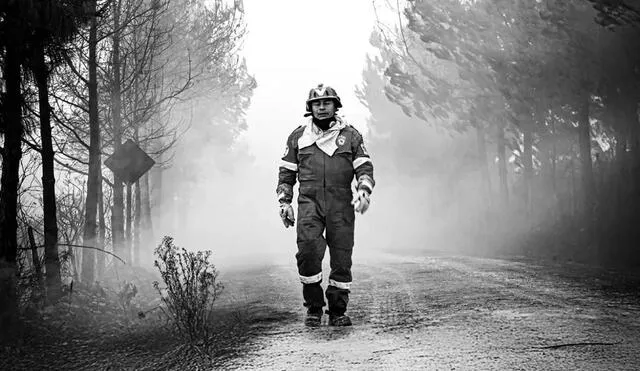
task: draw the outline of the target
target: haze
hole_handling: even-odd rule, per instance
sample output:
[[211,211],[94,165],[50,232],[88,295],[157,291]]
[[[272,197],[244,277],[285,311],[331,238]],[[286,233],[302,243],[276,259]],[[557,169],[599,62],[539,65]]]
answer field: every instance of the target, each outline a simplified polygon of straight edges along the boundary
[[[388,101],[381,86],[370,89],[367,108],[358,98],[355,92],[363,89],[363,75],[381,52],[371,44],[372,31],[378,26],[372,1],[333,1],[318,2],[286,0],[274,2],[254,0],[244,2],[248,32],[242,52],[250,72],[257,82],[246,117],[246,127],[230,146],[226,140],[213,138],[204,145],[197,131],[191,131],[178,143],[176,159],[171,168],[163,173],[162,213],[155,213],[154,230],[158,241],[160,233],[175,236],[177,244],[191,250],[212,249],[216,263],[223,269],[230,266],[275,263],[295,266],[296,238],[294,228],[284,229],[278,216],[275,192],[278,165],[288,134],[303,122],[304,104],[309,89],[319,83],[333,86],[341,96],[344,106],[340,113],[364,135],[373,160],[377,184],[369,211],[357,217],[354,263],[366,260],[368,254],[384,251],[408,253],[431,250],[481,253],[508,248],[530,224],[524,212],[504,213],[498,207],[488,214],[481,178],[481,166],[485,162],[478,160],[475,130],[469,130],[464,134],[434,128],[455,126],[457,112],[452,112],[449,121],[434,119],[428,122],[406,116],[397,105]],[[426,62],[434,73],[457,83],[457,73],[433,56],[426,56]],[[377,16],[383,18],[387,33],[393,31],[396,13],[385,3],[377,2]],[[494,196],[498,199],[499,173],[497,159],[490,158],[487,165]],[[376,129],[372,130],[370,109],[378,110]],[[485,228],[488,218],[502,217],[505,221]],[[507,153],[509,171],[518,171],[514,158]],[[496,156],[493,148],[487,151],[488,156]],[[552,199],[541,192],[539,198]],[[207,121],[206,116],[193,119]]]
[[[271,2],[252,0],[244,3],[248,33],[243,51],[250,72],[256,79],[259,86],[255,89],[247,116],[248,129],[235,143],[232,150],[246,161],[234,164],[224,164],[215,143],[202,150],[201,159],[185,158],[181,161],[198,161],[197,187],[188,190],[174,170],[182,165],[177,162],[162,181],[169,183],[173,182],[178,194],[185,192],[198,192],[203,195],[197,204],[189,205],[188,222],[183,223],[167,218],[156,223],[164,233],[175,235],[176,243],[192,250],[211,247],[218,264],[274,261],[291,262],[296,249],[294,228],[285,230],[278,216],[275,194],[278,166],[288,134],[303,121],[304,103],[309,89],[320,82],[336,87],[345,107],[340,112],[368,138],[367,121],[368,111],[355,96],[354,89],[361,81],[366,55],[372,48],[369,41],[375,18],[371,3],[367,1],[346,2],[335,0],[320,3],[294,0]],[[376,194],[371,211],[358,219],[356,233],[358,244],[356,256],[381,245],[383,235],[371,235],[382,224],[389,221],[389,204],[385,205],[384,194],[388,194],[389,180],[379,173],[380,193]],[[190,148],[187,140],[180,142],[178,152]],[[220,165],[233,168],[231,172],[220,171]]]

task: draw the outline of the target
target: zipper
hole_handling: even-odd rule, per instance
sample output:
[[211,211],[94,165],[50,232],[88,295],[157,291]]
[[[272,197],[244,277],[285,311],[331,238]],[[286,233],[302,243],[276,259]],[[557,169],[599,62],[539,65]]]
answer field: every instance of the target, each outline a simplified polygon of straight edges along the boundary
[[326,154],[322,151],[319,152],[321,153],[323,160],[323,203],[324,203],[323,207],[325,215],[326,215],[327,210],[327,206],[326,185]]

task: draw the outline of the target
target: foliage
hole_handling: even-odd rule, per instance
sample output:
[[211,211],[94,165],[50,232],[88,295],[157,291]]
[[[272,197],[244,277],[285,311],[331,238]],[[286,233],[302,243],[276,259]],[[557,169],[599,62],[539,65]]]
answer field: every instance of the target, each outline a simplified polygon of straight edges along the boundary
[[[0,67],[6,67],[6,45],[21,46],[21,73],[11,75],[25,77],[20,85],[24,112],[19,120],[25,132],[22,136],[23,154],[19,192],[21,218],[29,221],[36,231],[42,229],[41,134],[38,128],[38,94],[33,82],[34,56],[25,40],[37,40],[45,52],[50,75],[48,80],[54,152],[58,233],[60,243],[81,244],[85,216],[84,207],[90,204],[85,194],[89,156],[89,87],[92,83],[90,76],[90,27],[84,25],[96,6],[96,41],[98,121],[100,125],[100,161],[104,161],[114,150],[113,109],[111,98],[114,94],[114,35],[119,36],[122,140],[133,139],[155,160],[160,173],[170,167],[180,148],[209,148],[223,156],[231,156],[229,149],[246,126],[244,117],[256,84],[239,53],[245,33],[245,21],[241,2],[198,0],[121,0],[73,1],[31,0],[2,2],[0,6],[0,47]],[[103,210],[99,212],[104,222],[96,233],[104,237],[95,242],[106,248],[115,229],[111,224],[115,201],[112,172],[103,166]],[[152,206],[161,206],[148,189],[160,190],[160,184],[155,184],[156,177],[141,189],[142,208],[149,211],[140,215],[133,211],[134,219],[143,219],[139,225],[134,225],[132,234],[151,232]],[[0,79],[0,131],[8,121],[4,119],[9,105],[1,105],[6,100],[7,72]],[[18,239],[25,245],[26,238],[18,226]],[[70,254],[72,249],[60,248],[60,254]],[[7,169],[7,159],[3,158],[0,169]],[[190,138],[208,141],[191,144]],[[2,153],[7,145],[6,139],[0,146]],[[98,274],[104,264],[98,259]],[[119,16],[119,26],[115,28],[114,19]],[[150,255],[151,246],[143,252]],[[221,166],[229,161],[219,160]]]
[[215,267],[209,260],[212,251],[205,251],[191,252],[174,245],[173,238],[165,236],[160,244],[154,251],[158,258],[154,264],[159,271],[163,281],[166,286],[162,289],[158,281],[154,281],[154,286],[160,295],[168,313],[180,333],[190,341],[207,341],[212,335],[212,306],[223,289],[223,285],[217,281],[218,273]]
[[[380,59],[366,67],[364,89],[358,93],[370,108],[372,130],[384,143],[378,150],[386,150],[384,160],[407,172],[424,178],[446,181],[438,167],[444,167],[456,181],[464,178],[464,168],[475,170],[467,180],[466,191],[455,196],[455,201],[464,212],[451,222],[454,229],[472,226],[468,236],[495,235],[513,241],[511,228],[531,237],[516,239],[529,246],[554,240],[564,246],[583,245],[583,259],[593,262],[607,259],[640,263],[640,254],[634,253],[638,235],[632,225],[640,216],[628,207],[629,202],[640,205],[637,189],[640,184],[640,128],[638,121],[640,54],[634,42],[640,33],[638,8],[629,1],[581,0],[560,1],[410,0],[389,10],[397,17],[395,27],[381,21],[370,42],[378,48]],[[436,136],[428,130],[416,128],[414,118],[450,134],[454,140],[445,148],[433,142]],[[405,120],[381,108],[380,91],[411,120]],[[486,210],[474,210],[469,198],[486,198]],[[477,211],[499,217],[473,219]],[[473,183],[481,180],[486,184],[479,195]],[[498,183],[502,203],[496,203],[494,190]],[[477,135],[477,143],[470,143],[466,133]],[[420,148],[417,154],[410,153],[409,148]],[[390,145],[401,150],[389,151]]]

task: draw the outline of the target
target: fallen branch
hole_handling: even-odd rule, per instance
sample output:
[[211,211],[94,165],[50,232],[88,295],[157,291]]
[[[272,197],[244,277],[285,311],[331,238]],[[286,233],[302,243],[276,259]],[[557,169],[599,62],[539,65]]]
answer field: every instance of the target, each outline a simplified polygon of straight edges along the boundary
[[[117,259],[121,261],[124,265],[125,264],[127,263],[122,259],[116,255],[106,250],[95,247],[82,245],[68,244],[58,244],[58,246],[77,247],[97,250],[112,256]],[[29,247],[20,247],[19,250],[30,250],[33,248]],[[40,246],[36,246],[36,248],[46,247],[44,246],[46,245],[38,245]]]

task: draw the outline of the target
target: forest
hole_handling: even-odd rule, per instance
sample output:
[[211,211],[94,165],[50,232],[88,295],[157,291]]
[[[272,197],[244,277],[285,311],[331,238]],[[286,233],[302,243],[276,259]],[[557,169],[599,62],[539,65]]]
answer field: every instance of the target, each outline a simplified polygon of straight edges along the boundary
[[[203,303],[208,304],[221,293],[215,270],[208,271],[208,253],[179,251],[167,235],[167,220],[182,226],[198,195],[185,191],[195,186],[202,148],[212,145],[220,156],[219,165],[233,177],[234,161],[246,161],[229,150],[247,128],[246,113],[259,82],[251,73],[241,52],[247,29],[243,0],[2,0],[0,10],[0,341],[19,321],[37,313],[49,313],[79,292],[76,310],[100,295],[113,297],[114,314],[144,318],[147,308],[131,308],[131,298],[142,295],[131,279],[158,279],[151,271],[158,267],[163,283],[180,282],[176,269],[184,262],[204,286]],[[638,105],[640,96],[640,8],[625,0],[409,0],[405,1],[373,0],[377,19],[369,41],[373,50],[363,62],[362,79],[352,92],[369,111],[368,138],[378,174],[406,187],[425,204],[411,226],[429,226],[428,238],[463,253],[487,256],[520,256],[634,270],[640,266],[640,129]],[[132,176],[109,168],[131,147],[145,153],[153,162]],[[182,327],[178,329],[192,340],[202,335],[193,323]],[[174,316],[187,315],[164,299]],[[206,322],[206,313],[197,312],[192,319]],[[397,205],[397,214],[407,205]]]
[[411,190],[424,193],[429,207],[427,218],[437,231],[432,238],[452,244],[469,253],[527,255],[591,264],[632,268],[640,264],[638,244],[640,162],[638,110],[639,88],[638,9],[622,1],[408,1],[405,8],[393,2],[376,1],[380,13],[396,12],[395,26],[381,16],[370,40],[380,53],[369,57],[357,94],[371,112],[372,150],[376,154],[379,170],[403,184],[421,184]]
[[[0,198],[0,257],[2,277],[2,313],[12,313],[24,299],[55,304],[73,283],[91,285],[102,278],[119,260],[140,267],[142,256],[150,256],[155,245],[153,220],[151,210],[162,191],[161,175],[181,153],[174,150],[175,144],[186,136],[219,136],[229,141],[243,128],[242,116],[248,105],[257,81],[247,73],[245,61],[237,54],[245,32],[241,2],[185,0],[25,1],[3,1],[0,7],[1,79],[0,120],[2,171]],[[135,179],[126,179],[107,168],[107,160],[128,141],[148,154],[155,164],[151,171]],[[201,108],[203,101],[214,102]],[[154,213],[164,212],[154,207]]]

